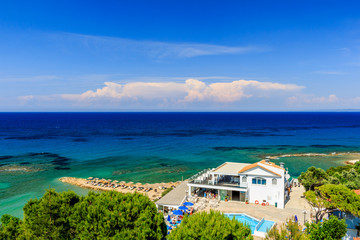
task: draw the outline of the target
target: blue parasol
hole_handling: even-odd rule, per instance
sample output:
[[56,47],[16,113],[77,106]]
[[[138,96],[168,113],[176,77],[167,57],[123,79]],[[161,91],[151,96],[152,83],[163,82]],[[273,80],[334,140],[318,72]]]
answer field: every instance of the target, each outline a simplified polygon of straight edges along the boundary
[[185,206],[181,206],[177,209],[182,210],[187,210],[189,209]]
[[190,202],[186,202],[182,205],[187,206],[193,206],[194,204]]
[[171,213],[174,215],[183,215],[183,212],[180,210],[176,210]]

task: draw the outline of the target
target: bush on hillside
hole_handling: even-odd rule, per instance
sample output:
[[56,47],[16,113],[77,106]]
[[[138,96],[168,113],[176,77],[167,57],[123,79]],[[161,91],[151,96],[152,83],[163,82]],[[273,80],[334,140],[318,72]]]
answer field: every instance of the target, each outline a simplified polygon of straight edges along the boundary
[[327,219],[322,222],[316,223],[306,224],[306,230],[302,231],[297,222],[292,219],[288,221],[287,225],[283,224],[282,226],[278,228],[274,227],[267,233],[266,240],[290,240],[288,239],[297,240],[339,240],[346,235],[347,230],[347,226],[344,220],[339,220],[336,216],[331,216],[328,221]]
[[234,219],[230,219],[224,215],[217,211],[210,211],[210,213],[204,212],[197,213],[188,217],[186,215],[179,226],[170,233],[168,240],[198,239],[215,239],[219,240],[224,239],[253,239],[250,228],[244,225],[238,221]]
[[352,190],[356,189],[360,189],[360,162],[358,162],[353,165],[337,166],[339,167],[332,167],[325,171],[319,168],[309,167],[306,172],[300,173],[299,180],[303,185],[307,191],[309,190],[313,190],[317,187],[321,186],[325,184],[335,184],[339,185],[339,184],[343,185]]
[[53,190],[48,190],[42,198],[28,201],[24,208],[24,219],[22,220],[6,215],[1,218],[0,235],[0,239],[163,239],[166,234],[166,226],[164,222],[163,215],[158,212],[154,203],[146,196],[139,194],[124,194],[113,191],[105,192],[101,194],[91,192],[86,196],[80,197],[73,192],[58,193]]

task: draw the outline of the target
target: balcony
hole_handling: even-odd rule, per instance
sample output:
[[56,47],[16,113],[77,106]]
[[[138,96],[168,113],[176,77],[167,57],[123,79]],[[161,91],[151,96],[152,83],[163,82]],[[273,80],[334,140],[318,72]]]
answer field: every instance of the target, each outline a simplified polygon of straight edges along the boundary
[[219,181],[215,181],[214,184],[210,178],[207,178],[203,179],[194,179],[189,181],[189,183],[196,184],[212,186],[216,186],[241,188],[247,188],[248,186],[248,184],[246,183],[240,183],[240,184],[237,182],[227,180],[229,179],[224,179]]

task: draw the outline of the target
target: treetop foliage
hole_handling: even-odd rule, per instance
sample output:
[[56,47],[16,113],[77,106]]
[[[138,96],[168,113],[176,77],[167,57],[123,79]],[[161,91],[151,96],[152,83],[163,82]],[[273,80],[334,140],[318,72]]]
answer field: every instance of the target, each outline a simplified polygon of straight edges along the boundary
[[316,221],[320,221],[327,213],[330,213],[338,209],[339,210],[345,212],[349,212],[356,216],[360,216],[360,197],[356,193],[345,186],[341,185],[328,184],[315,188],[315,191],[308,191],[304,193],[307,200],[311,206],[317,209],[315,216],[316,217]]
[[253,239],[250,228],[244,225],[235,219],[231,219],[217,211],[210,211],[210,213],[204,212],[197,213],[189,217],[185,216],[180,226],[173,230],[168,237],[169,240],[199,239]]
[[352,165],[340,166],[336,167],[332,167],[325,171],[322,169],[314,167],[310,167],[306,172],[301,173],[299,180],[303,185],[307,191],[309,190],[313,190],[317,187],[326,184],[340,184],[345,186],[351,189],[360,189],[360,162],[355,163],[357,164]]
[[292,219],[287,222],[289,223],[283,225],[279,228],[272,228],[267,234],[266,239],[269,240],[290,240],[288,239],[295,240],[339,240],[346,235],[347,230],[347,226],[344,220],[339,220],[336,216],[332,216],[327,220],[326,218],[324,222],[312,223],[307,223],[305,230],[301,229],[298,224]]
[[166,226],[164,222],[163,215],[157,211],[155,204],[146,196],[139,194],[123,194],[118,192],[112,191],[105,192],[100,194],[91,192],[86,196],[80,197],[73,192],[68,192],[58,193],[53,190],[48,190],[42,198],[29,201],[24,208],[24,220],[5,215],[1,218],[0,235],[0,239],[163,239],[166,234]]

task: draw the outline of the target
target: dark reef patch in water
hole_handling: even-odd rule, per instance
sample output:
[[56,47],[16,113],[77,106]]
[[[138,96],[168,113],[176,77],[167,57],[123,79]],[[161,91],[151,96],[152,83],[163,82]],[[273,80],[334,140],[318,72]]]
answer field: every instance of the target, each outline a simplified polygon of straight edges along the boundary
[[55,170],[71,170],[71,168],[67,167],[54,167]]
[[260,151],[269,150],[272,148],[264,147],[213,147],[214,150],[219,151],[224,151],[222,152],[237,150],[255,151]]
[[88,142],[89,140],[85,138],[76,138],[71,141],[75,142]]
[[319,144],[315,145],[310,145],[310,147],[317,148],[353,148],[353,147],[342,145],[324,145]]
[[51,161],[54,165],[61,166],[66,166],[70,164],[69,161],[70,163],[71,159],[66,157],[58,156],[57,158]]
[[8,140],[31,140],[48,139],[55,139],[55,137],[54,136],[44,135],[31,135],[29,136],[16,136],[6,137],[3,139]]
[[4,156],[0,156],[0,160],[7,160],[15,157],[10,155],[6,155]]
[[31,163],[29,162],[21,162],[20,165],[29,165]]

